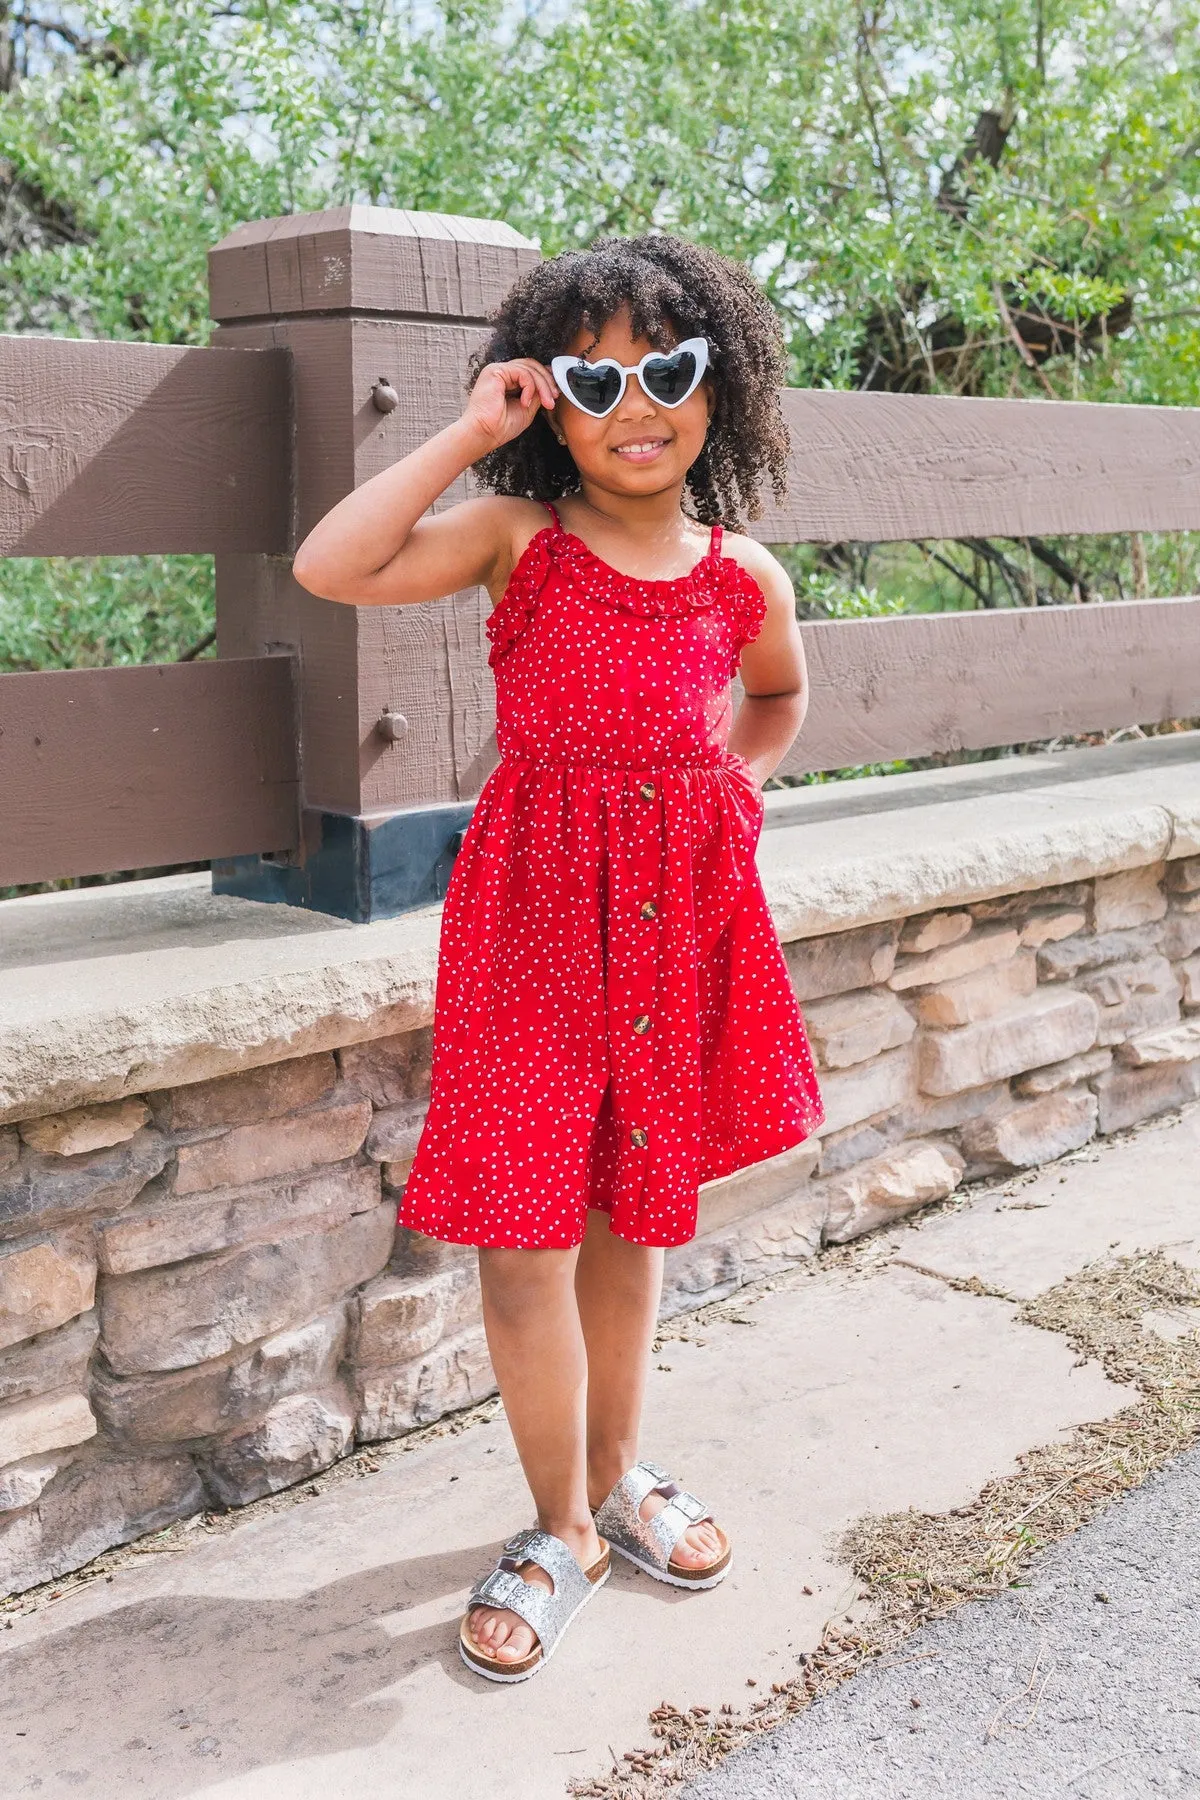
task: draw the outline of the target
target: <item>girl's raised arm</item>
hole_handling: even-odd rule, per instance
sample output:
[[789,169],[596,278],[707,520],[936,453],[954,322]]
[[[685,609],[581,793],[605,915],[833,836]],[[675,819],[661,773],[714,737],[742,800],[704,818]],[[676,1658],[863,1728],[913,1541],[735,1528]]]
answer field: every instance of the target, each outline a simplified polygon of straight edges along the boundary
[[495,598],[511,570],[515,502],[486,497],[465,502],[435,516],[424,516],[432,503],[476,461],[526,430],[542,407],[552,408],[558,392],[548,369],[531,359],[485,365],[476,381],[461,419],[345,497],[322,518],[300,545],[293,563],[294,577],[306,590],[330,600],[357,605],[403,605],[432,600],[477,584],[487,585]]

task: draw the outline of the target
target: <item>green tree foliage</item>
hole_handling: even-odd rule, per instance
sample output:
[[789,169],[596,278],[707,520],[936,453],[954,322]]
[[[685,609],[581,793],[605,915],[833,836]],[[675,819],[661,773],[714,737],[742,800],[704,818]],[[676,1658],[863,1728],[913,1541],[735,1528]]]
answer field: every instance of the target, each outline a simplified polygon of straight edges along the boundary
[[[94,0],[67,16],[20,1],[0,12],[0,186],[5,190],[0,328],[183,342],[206,341],[205,250],[236,222],[354,200],[506,218],[553,251],[603,233],[673,228],[749,260],[766,284],[788,330],[796,383],[911,391],[1195,404],[1200,356],[1200,0],[902,0],[874,8],[833,0],[599,0],[522,12],[483,0],[437,9],[366,0]],[[1168,590],[1196,572],[1176,546],[928,546],[886,566],[917,604],[1010,604],[1069,597],[1072,578],[1102,592]],[[832,582],[869,595],[878,576],[850,547],[816,557],[800,568],[815,610]],[[193,573],[182,572],[179,648],[193,636]],[[0,609],[0,667],[9,637]]]
[[0,564],[0,671],[93,667],[173,661],[204,652],[211,646],[213,605],[211,558],[200,556],[105,557],[8,559]]

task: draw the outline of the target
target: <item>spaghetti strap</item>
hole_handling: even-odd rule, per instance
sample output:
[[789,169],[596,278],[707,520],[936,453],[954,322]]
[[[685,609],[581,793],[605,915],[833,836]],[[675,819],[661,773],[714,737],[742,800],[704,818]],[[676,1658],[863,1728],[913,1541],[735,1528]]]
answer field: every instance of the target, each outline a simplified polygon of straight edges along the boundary
[[559,515],[553,503],[546,501],[543,503],[550,514],[554,527],[560,531],[563,529]]
[[718,523],[712,526],[709,554],[713,558],[721,558],[722,552],[723,526]]

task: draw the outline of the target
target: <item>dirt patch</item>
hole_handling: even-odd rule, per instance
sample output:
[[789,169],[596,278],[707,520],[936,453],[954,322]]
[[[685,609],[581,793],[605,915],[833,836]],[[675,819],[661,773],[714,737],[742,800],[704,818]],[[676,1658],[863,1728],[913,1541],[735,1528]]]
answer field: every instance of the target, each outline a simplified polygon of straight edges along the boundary
[[[665,1701],[648,1716],[653,1744],[629,1753],[604,1778],[571,1782],[567,1791],[579,1800],[652,1800],[719,1762],[753,1737],[796,1715],[872,1661],[920,1655],[907,1641],[921,1626],[972,1599],[995,1595],[1016,1582],[1028,1562],[1041,1548],[1070,1534],[1111,1502],[1200,1439],[1200,1331],[1193,1327],[1171,1338],[1144,1327],[1146,1315],[1190,1323],[1200,1305],[1200,1288],[1192,1274],[1158,1250],[1091,1265],[1019,1308],[1027,1324],[1063,1335],[1084,1360],[1098,1360],[1111,1380],[1138,1388],[1142,1399],[1112,1418],[1074,1428],[1067,1441],[1034,1449],[1022,1457],[1015,1473],[988,1484],[971,1504],[938,1515],[912,1511],[858,1521],[836,1546],[869,1606],[866,1620],[851,1626],[827,1625],[817,1650],[801,1659],[800,1674],[740,1707],[681,1709]],[[976,1293],[981,1284],[964,1281],[949,1284]],[[698,1315],[690,1315],[685,1328],[694,1332]]]

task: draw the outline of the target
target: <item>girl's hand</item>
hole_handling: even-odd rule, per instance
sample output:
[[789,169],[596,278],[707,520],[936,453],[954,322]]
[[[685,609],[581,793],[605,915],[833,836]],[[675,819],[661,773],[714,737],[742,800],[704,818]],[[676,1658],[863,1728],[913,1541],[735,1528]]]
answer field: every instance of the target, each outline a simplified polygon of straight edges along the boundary
[[548,368],[530,357],[507,362],[487,364],[481,371],[471,392],[463,417],[486,441],[486,450],[495,449],[517,437],[528,428],[541,408],[552,409],[558,397],[558,390]]
[[325,598],[356,605],[405,605],[434,599],[477,585],[486,585],[498,600],[517,554],[529,537],[527,512],[539,513],[528,501],[479,496],[431,517],[424,516],[435,500],[481,458],[525,431],[542,408],[551,409],[560,395],[548,368],[534,359],[522,358],[483,367],[460,418],[340,500],[311,530],[293,557],[293,575],[302,587]]

